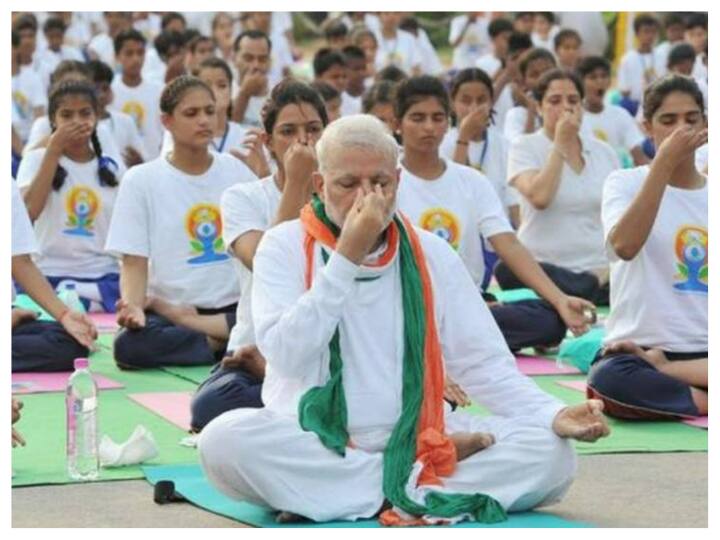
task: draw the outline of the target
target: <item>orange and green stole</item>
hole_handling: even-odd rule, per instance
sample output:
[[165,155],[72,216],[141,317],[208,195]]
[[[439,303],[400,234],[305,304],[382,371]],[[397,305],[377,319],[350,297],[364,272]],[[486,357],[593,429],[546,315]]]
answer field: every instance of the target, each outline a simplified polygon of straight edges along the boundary
[[[433,309],[433,293],[428,269],[418,236],[406,216],[396,215],[386,231],[388,246],[375,265],[381,266],[399,255],[404,321],[404,347],[401,413],[385,449],[383,459],[383,493],[395,509],[383,512],[379,519],[383,525],[425,525],[422,515],[451,519],[468,514],[478,522],[491,523],[508,519],[505,511],[495,499],[483,494],[457,494],[429,491],[420,505],[408,496],[405,490],[415,462],[423,464],[417,484],[443,486],[440,477],[453,475],[457,463],[456,448],[445,433],[443,400],[444,386],[444,371]],[[330,341],[330,377],[326,385],[312,388],[303,395],[299,404],[299,422],[304,430],[316,433],[325,446],[343,456],[350,442],[347,427],[347,408],[342,381],[342,359],[338,328]],[[301,221],[305,229],[306,287],[311,285],[315,242],[320,242],[323,247],[334,250],[340,231],[327,217],[323,203],[316,197],[301,211]],[[413,519],[402,518],[396,509],[417,517]]]

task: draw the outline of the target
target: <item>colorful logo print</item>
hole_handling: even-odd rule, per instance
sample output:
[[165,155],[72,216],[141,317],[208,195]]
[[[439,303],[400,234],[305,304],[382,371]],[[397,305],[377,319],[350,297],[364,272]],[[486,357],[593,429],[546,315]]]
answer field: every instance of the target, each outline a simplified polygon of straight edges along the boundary
[[446,240],[454,249],[459,249],[460,229],[459,221],[453,213],[443,208],[430,208],[424,212],[420,217],[418,225],[422,228]]
[[708,234],[707,229],[696,226],[684,226],[679,229],[676,235],[675,242],[676,267],[677,271],[674,286],[675,290],[708,293]]
[[124,104],[121,111],[131,116],[135,122],[138,129],[142,132],[144,126],[145,118],[145,110],[143,106],[140,102],[134,101],[129,101]]
[[77,185],[68,191],[66,196],[67,228],[62,232],[69,235],[89,237],[94,236],[94,221],[100,209],[100,200],[98,196],[91,188],[81,185]]
[[20,118],[24,120],[30,117],[32,111],[28,99],[24,93],[18,90],[17,90],[12,93],[12,101],[16,111]]
[[195,205],[188,211],[186,219],[186,231],[189,235],[192,252],[194,256],[188,260],[189,264],[196,265],[228,260],[229,256],[225,252],[225,247],[222,237],[222,223],[220,211],[217,206],[209,203],[201,203]]

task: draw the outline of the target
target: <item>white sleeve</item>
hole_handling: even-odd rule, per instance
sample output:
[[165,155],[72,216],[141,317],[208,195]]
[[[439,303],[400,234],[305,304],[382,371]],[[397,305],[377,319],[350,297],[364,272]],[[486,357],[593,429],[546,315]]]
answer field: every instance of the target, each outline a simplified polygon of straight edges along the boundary
[[11,256],[23,255],[37,252],[38,251],[33,228],[28,215],[26,207],[15,182],[11,182],[12,229],[11,248]]
[[41,166],[43,158],[45,154],[45,149],[37,149],[27,153],[21,161],[17,173],[16,181],[18,189],[21,190],[30,186],[34,178]]
[[50,134],[49,122],[47,116],[34,119],[26,143],[23,149],[23,153],[25,156],[31,148],[44,137]]
[[[225,190],[222,195],[220,204],[222,217],[223,239],[228,251],[232,254],[232,243],[246,232],[253,231],[264,231],[268,228],[260,209],[244,188],[244,185],[235,185]],[[259,182],[273,180],[259,180]]]
[[514,107],[505,114],[503,134],[506,139],[510,141],[514,140],[519,136],[525,134],[525,122],[527,113],[526,109],[519,107]]
[[525,136],[522,136],[511,142],[508,157],[508,173],[507,175],[508,183],[512,184],[512,181],[519,175],[524,172],[534,170],[538,171],[542,169],[543,163],[536,154],[532,151],[531,142],[532,140]]
[[555,416],[566,404],[542,391],[531,379],[520,373],[502,334],[461,259],[449,246],[445,246],[447,257],[442,264],[445,271],[439,273],[442,283],[432,289],[436,291],[435,298],[441,302],[440,307],[439,333],[443,354],[450,377],[464,389],[474,401],[490,409],[492,414],[510,417],[532,417],[538,426],[551,428]]
[[632,67],[630,58],[627,53],[622,59],[618,70],[617,79],[617,87],[620,92],[626,92],[632,90]]
[[241,183],[247,183],[259,180],[259,179],[247,165],[239,159],[230,154],[215,154],[215,157],[226,161],[231,164],[232,176],[235,181]]
[[618,119],[621,125],[622,144],[625,149],[630,150],[642,144],[645,138],[634,118],[630,114],[626,109],[620,107],[618,111]]
[[604,184],[603,191],[601,217],[602,221],[606,252],[611,262],[617,261],[618,257],[611,245],[609,241],[609,235],[612,230],[625,213],[635,197],[635,189],[627,172],[622,170],[615,170],[609,175]]
[[478,220],[477,229],[483,237],[488,239],[498,234],[514,231],[507,218],[501,202],[490,180],[482,174],[478,172],[477,177],[472,183]]
[[279,228],[269,230],[263,237],[255,254],[252,290],[252,312],[258,348],[267,359],[270,367],[286,377],[299,377],[318,366],[323,360],[329,344],[343,313],[346,303],[355,297],[357,288],[355,281],[359,267],[336,252],[331,255],[326,266],[317,269],[312,286],[306,291],[303,271],[288,262],[288,253],[292,250],[274,234]]
[[144,184],[152,183],[153,178],[146,178],[144,174],[139,174],[136,166],[129,170],[124,179],[120,184],[114,206],[105,249],[116,256],[127,255],[141,256],[149,258],[151,253],[149,208]]
[[[467,20],[467,16],[459,16],[452,19],[450,26],[449,39],[448,37],[449,43],[451,43],[456,40],[459,36],[461,32],[464,27]],[[457,45],[460,46],[460,44]]]

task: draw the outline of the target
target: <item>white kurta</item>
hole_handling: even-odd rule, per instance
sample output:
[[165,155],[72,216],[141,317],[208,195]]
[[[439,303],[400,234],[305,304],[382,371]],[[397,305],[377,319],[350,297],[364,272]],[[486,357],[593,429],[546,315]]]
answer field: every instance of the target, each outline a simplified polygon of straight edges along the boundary
[[[311,289],[305,290],[304,232],[298,219],[278,225],[265,233],[255,257],[252,308],[258,346],[268,361],[263,389],[264,410],[239,409],[223,414],[204,428],[199,443],[201,462],[210,481],[228,496],[277,509],[290,511],[316,520],[357,519],[374,515],[382,505],[382,455],[401,408],[403,322],[399,265],[398,259],[375,281],[355,281],[362,269],[338,254],[332,254],[325,267],[316,245],[314,265],[316,274]],[[571,446],[551,431],[552,420],[564,404],[539,390],[532,380],[520,374],[500,332],[462,262],[445,241],[417,228],[428,264],[435,296],[435,315],[447,371],[474,399],[499,417],[481,418],[459,413],[447,414],[448,431],[486,431],[495,434],[496,444],[460,463],[455,474],[444,483],[448,491],[485,493],[497,499],[506,509],[520,510],[557,500],[568,488],[575,470],[575,457]],[[329,374],[329,342],[338,324],[343,362],[343,383],[347,403],[349,435],[357,448],[349,450],[344,459],[324,447],[315,434],[301,431],[297,411],[300,398],[311,387],[325,384]]]

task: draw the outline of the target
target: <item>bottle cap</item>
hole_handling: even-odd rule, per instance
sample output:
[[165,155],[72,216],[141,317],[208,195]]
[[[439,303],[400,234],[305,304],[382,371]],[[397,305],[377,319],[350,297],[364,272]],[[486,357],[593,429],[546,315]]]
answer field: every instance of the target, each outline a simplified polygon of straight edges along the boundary
[[76,285],[74,282],[70,282],[65,284],[65,289],[70,290],[74,290],[76,289]]
[[75,370],[82,369],[87,369],[89,366],[89,362],[87,358],[76,358],[74,361],[74,368]]

